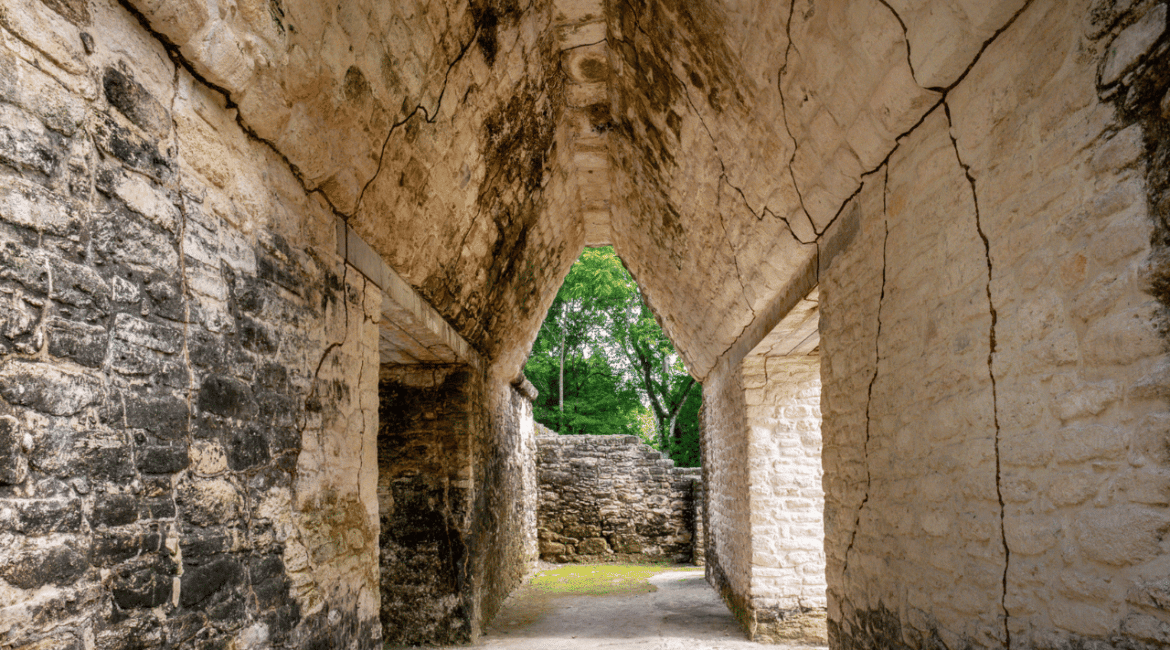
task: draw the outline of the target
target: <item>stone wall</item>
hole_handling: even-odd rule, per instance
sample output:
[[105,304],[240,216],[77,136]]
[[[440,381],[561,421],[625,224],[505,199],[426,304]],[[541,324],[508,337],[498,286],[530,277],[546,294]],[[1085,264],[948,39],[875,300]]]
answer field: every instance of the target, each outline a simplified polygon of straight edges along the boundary
[[473,620],[481,627],[491,620],[512,590],[519,586],[537,557],[536,512],[538,497],[536,470],[536,438],[532,407],[536,394],[535,389],[527,382],[508,383],[489,373],[486,382],[486,426],[477,429],[473,454],[475,497],[472,504],[472,533],[468,545],[471,560],[474,595]]
[[823,642],[826,637],[825,620],[826,596],[821,452],[820,377],[820,356],[774,356],[752,355],[744,360],[743,369],[751,474],[751,561],[752,567],[751,594],[755,623],[752,634],[756,640],[770,642],[798,640]]
[[831,642],[840,647],[1156,648],[1170,642],[1164,594],[1166,530],[1170,530],[1166,444],[1166,341],[1158,332],[1166,311],[1151,277],[1160,277],[1164,203],[1166,92],[1166,4],[1158,2],[1029,2],[865,183],[846,207],[821,268],[825,490]]
[[703,404],[701,412],[702,473],[706,502],[706,578],[723,598],[742,625],[749,630],[754,626],[750,600],[751,566],[750,456],[746,424],[747,411],[740,367],[730,368],[720,366],[703,384]]
[[[718,375],[713,391],[704,393],[704,469],[713,482],[708,503],[708,577],[753,639],[762,642],[826,642],[826,605],[820,425],[820,361],[817,355],[768,356],[766,349],[748,357],[736,367]],[[738,523],[729,513],[747,521]]]
[[537,519],[541,559],[553,562],[627,562],[666,561],[688,564],[695,559],[694,547],[702,542],[695,534],[695,512],[694,495],[700,483],[698,468],[676,468],[672,461],[633,436],[559,435],[541,426],[542,434],[537,437],[540,498]]
[[383,641],[396,644],[450,644],[474,642],[507,595],[519,583],[535,556],[535,518],[536,500],[530,396],[510,387],[488,404],[483,374],[466,365],[430,366],[382,366],[380,396],[378,495],[381,521],[380,558]]
[[472,434],[479,422],[483,386],[475,386],[476,375],[465,366],[384,366],[379,387],[378,488],[380,523],[381,618],[384,642],[406,645],[427,642],[448,644],[470,641],[472,634],[472,613],[467,541],[471,527],[472,475]]
[[379,647],[374,441],[379,295],[337,258],[332,213],[320,198],[306,193],[283,160],[240,128],[220,96],[192,78],[124,8],[105,2],[46,3],[14,1],[0,7],[0,359],[0,645],[12,648]]

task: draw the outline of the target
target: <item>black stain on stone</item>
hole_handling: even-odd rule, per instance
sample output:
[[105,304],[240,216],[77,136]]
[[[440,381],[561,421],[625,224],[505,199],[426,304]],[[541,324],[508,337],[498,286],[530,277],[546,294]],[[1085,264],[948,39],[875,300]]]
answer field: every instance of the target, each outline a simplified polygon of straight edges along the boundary
[[499,50],[498,32],[501,24],[515,23],[522,11],[517,0],[472,0],[470,9],[477,31],[476,42],[488,65],[493,67]]
[[81,474],[88,476],[91,480],[105,482],[124,483],[134,479],[136,473],[132,461],[132,457],[128,446],[123,444],[88,444],[79,446],[77,456],[78,466]]
[[137,450],[136,464],[139,470],[145,474],[173,474],[186,468],[189,463],[188,451],[186,446],[144,446]]
[[132,495],[107,495],[96,500],[91,517],[91,523],[101,526],[119,526],[135,522],[138,518],[138,499]]
[[255,413],[255,406],[250,388],[242,382],[236,379],[220,375],[213,375],[205,379],[199,392],[198,407],[202,411],[230,418],[246,419]]
[[89,568],[89,563],[83,555],[70,546],[57,546],[46,549],[39,549],[15,555],[7,564],[0,566],[0,577],[15,587],[22,589],[35,589],[48,584],[63,586],[76,582]]
[[603,134],[613,129],[613,123],[611,107],[607,102],[599,102],[588,106],[585,110],[589,118],[592,129],[599,134]]
[[131,428],[142,429],[164,440],[176,440],[184,437],[188,430],[189,409],[186,401],[172,395],[146,395],[128,392],[125,396],[125,416],[127,425]]
[[267,462],[270,458],[270,453],[266,437],[261,429],[255,426],[233,427],[224,443],[226,449],[229,468],[235,471],[247,470]]
[[111,577],[110,592],[115,603],[123,609],[151,608],[166,604],[171,600],[173,588],[174,563],[159,553],[128,562],[115,569]]
[[371,88],[369,83],[360,69],[356,66],[351,66],[347,71],[343,83],[343,89],[345,100],[349,102],[357,102],[369,98],[371,94]]
[[187,568],[181,578],[180,601],[184,607],[190,607],[202,602],[224,587],[241,583],[244,577],[244,568],[239,562],[225,558],[215,560],[205,565]]
[[604,60],[592,57],[582,59],[579,65],[579,69],[580,73],[585,80],[591,82],[600,82],[606,80],[609,75],[609,66]]
[[56,318],[48,324],[46,330],[49,346],[49,353],[54,356],[74,361],[81,365],[94,368],[100,367],[105,358],[108,341],[108,333],[105,328],[81,322],[75,322]]
[[154,135],[164,135],[168,130],[169,116],[160,103],[140,84],[132,77],[124,62],[118,67],[106,67],[102,79],[103,90],[108,102],[133,123],[145,131]]
[[92,561],[95,566],[104,567],[115,566],[133,558],[160,552],[163,547],[163,538],[157,531],[147,530],[131,529],[127,530],[116,530],[95,534],[91,552]]
[[140,137],[118,123],[108,115],[99,114],[93,123],[93,134],[95,142],[102,151],[122,162],[125,166],[144,173],[160,181],[169,180],[174,172],[174,162],[160,151],[157,144]]
[[224,532],[220,530],[207,530],[199,528],[186,529],[180,541],[180,546],[184,560],[199,563],[205,563],[211,558],[224,554],[231,550],[233,543],[232,539]]
[[[1170,349],[1170,37],[1164,34],[1133,71],[1126,74],[1118,86],[1098,89],[1100,93],[1118,108],[1118,130],[1137,124],[1141,126],[1144,136],[1147,202],[1153,225],[1151,237],[1151,252],[1143,272],[1149,291],[1160,303],[1155,325]],[[1141,17],[1137,12],[1153,10],[1149,4],[1138,4],[1134,7],[1121,3],[1097,3],[1093,21],[1102,27],[1100,36],[1110,40],[1115,35],[1106,31],[1111,26],[1113,31],[1118,31],[1121,25],[1131,24]],[[1109,43],[1103,41],[1101,51],[1109,52]]]

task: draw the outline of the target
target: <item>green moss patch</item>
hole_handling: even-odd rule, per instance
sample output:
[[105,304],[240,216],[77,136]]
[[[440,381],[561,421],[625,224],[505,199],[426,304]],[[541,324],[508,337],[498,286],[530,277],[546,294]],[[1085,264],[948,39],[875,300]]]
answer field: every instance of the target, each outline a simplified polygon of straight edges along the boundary
[[656,592],[658,588],[648,582],[649,578],[662,572],[677,569],[667,565],[658,566],[625,564],[595,564],[591,565],[573,565],[542,571],[532,578],[527,587],[527,591],[546,596],[594,596],[629,595]]

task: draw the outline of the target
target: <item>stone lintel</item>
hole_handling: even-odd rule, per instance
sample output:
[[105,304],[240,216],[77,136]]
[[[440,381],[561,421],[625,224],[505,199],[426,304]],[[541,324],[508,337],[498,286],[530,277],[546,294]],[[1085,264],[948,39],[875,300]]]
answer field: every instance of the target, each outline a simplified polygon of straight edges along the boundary
[[338,250],[339,255],[380,289],[383,294],[379,347],[382,362],[393,364],[442,364],[465,363],[474,367],[481,367],[481,360],[477,351],[407,282],[392,268],[351,228],[339,217],[336,221]]

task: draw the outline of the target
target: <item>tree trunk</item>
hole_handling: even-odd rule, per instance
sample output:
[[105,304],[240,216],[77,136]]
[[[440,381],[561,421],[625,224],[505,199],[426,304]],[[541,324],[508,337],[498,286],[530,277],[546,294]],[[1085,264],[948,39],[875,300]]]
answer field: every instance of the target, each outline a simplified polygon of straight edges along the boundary
[[562,341],[559,366],[559,375],[558,388],[559,394],[558,398],[559,406],[558,433],[564,433],[564,370],[566,346],[566,334],[562,326]]
[[669,422],[668,435],[669,438],[681,442],[681,438],[676,432],[677,421],[683,406],[686,402],[690,391],[696,383],[692,376],[686,388],[683,392],[678,403],[673,407]]

